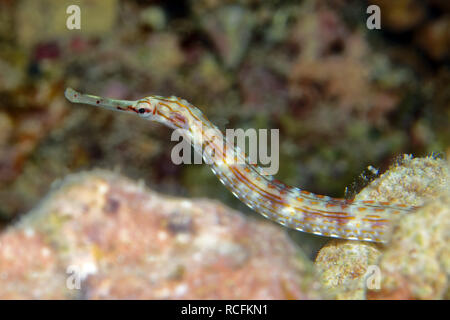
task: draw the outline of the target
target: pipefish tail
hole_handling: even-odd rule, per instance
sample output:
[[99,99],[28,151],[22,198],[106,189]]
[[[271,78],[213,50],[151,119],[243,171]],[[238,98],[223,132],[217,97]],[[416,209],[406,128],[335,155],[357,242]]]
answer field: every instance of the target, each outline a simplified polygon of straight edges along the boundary
[[[265,217],[282,225],[304,232],[335,238],[386,243],[389,239],[393,223],[401,215],[411,211],[416,208],[385,202],[340,199],[316,194],[287,185],[266,174],[263,168],[250,163],[244,152],[223,136],[218,128],[207,119],[199,109],[185,100],[175,97],[164,97],[153,95],[134,101],[111,99],[80,93],[68,87],[64,94],[69,101],[137,115],[147,120],[161,123],[173,129],[183,129],[184,136],[189,139],[195,150],[201,154],[219,180],[239,199],[252,209]],[[231,161],[237,158],[241,161]],[[206,148],[209,152],[202,152]]]

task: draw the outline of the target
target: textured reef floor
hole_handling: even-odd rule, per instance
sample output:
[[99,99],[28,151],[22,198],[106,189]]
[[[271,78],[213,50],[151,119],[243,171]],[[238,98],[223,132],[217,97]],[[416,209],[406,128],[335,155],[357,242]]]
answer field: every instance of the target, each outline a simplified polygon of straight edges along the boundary
[[[281,228],[262,222],[253,221],[215,201],[182,199],[163,196],[119,175],[105,171],[93,171],[69,176],[53,190],[40,205],[15,226],[8,229],[0,237],[0,298],[149,299],[309,299],[322,297],[319,283],[313,276],[312,263],[303,257]],[[76,286],[76,271],[81,276],[79,290],[67,288]]]
[[[135,299],[362,299],[398,298],[403,299],[449,299],[450,254],[449,249],[450,212],[449,171],[446,160],[430,158],[405,158],[369,185],[357,197],[396,201],[422,207],[407,216],[401,217],[394,229],[391,242],[384,246],[354,241],[332,240],[320,250],[315,262],[310,261],[290,239],[283,228],[268,221],[258,221],[231,209],[216,201],[176,198],[161,195],[136,182],[109,171],[97,170],[70,175],[53,186],[52,190],[38,206],[0,234],[0,298],[49,299],[104,299],[108,298]],[[381,276],[377,288],[367,289],[367,271],[370,266],[378,266]]]
[[[449,166],[444,160],[430,157],[414,159],[406,154],[401,161],[365,188],[355,198],[365,200],[391,201],[412,206],[422,206],[412,213],[399,218],[393,230],[391,241],[387,245],[382,245],[353,241],[333,240],[320,250],[315,262],[323,285],[335,294],[337,299],[407,299],[449,299],[450,251],[450,213]],[[380,278],[378,285],[368,286],[366,281],[375,274],[368,272],[369,266],[375,266]],[[370,286],[371,290],[366,290]]]

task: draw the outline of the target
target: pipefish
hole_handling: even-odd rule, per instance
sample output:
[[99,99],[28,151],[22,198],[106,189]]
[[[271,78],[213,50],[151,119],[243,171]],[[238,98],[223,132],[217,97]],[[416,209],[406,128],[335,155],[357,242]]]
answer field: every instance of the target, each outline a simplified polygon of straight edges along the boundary
[[[289,186],[277,180],[273,176],[265,174],[264,168],[251,164],[243,151],[221,135],[220,130],[206,118],[199,109],[185,100],[177,97],[165,97],[153,95],[135,101],[113,99],[80,93],[68,87],[65,92],[66,98],[73,103],[87,104],[111,110],[135,114],[147,120],[157,122],[174,129],[182,129],[196,151],[201,154],[219,180],[239,199],[249,207],[263,216],[284,226],[304,232],[335,238],[386,243],[389,239],[393,223],[399,216],[416,209],[405,205],[369,200],[355,200],[334,198]],[[209,147],[209,152],[201,152],[205,147]],[[231,161],[238,158],[242,161]]]

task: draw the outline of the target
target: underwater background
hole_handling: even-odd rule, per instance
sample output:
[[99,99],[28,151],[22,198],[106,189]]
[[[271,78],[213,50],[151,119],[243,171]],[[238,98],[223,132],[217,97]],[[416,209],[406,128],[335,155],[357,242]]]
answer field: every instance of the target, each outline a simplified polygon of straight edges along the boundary
[[[431,156],[426,165],[440,167],[427,177],[448,177],[440,158],[450,151],[450,2],[443,0],[375,0],[367,1],[345,0],[241,0],[117,1],[0,0],[0,233],[0,272],[9,283],[0,286],[0,298],[266,298],[270,299],[335,298],[366,298],[364,289],[336,293],[310,272],[319,251],[330,239],[289,230],[264,219],[241,203],[219,182],[207,165],[175,165],[171,160],[171,129],[136,117],[69,103],[62,94],[67,86],[82,92],[132,101],[152,94],[182,97],[198,107],[220,128],[280,129],[280,169],[276,177],[287,184],[323,195],[352,198],[376,176],[370,165],[382,173],[409,154],[419,157]],[[83,199],[86,212],[94,210],[99,180],[118,189],[115,199],[106,202],[107,212],[123,211],[124,221],[105,212],[87,232],[79,221],[69,233],[57,211],[78,208],[70,200]],[[168,212],[171,221],[141,221],[146,231],[129,227],[135,213],[146,210],[146,204],[119,204],[131,198],[123,194],[140,185],[147,185],[152,196],[138,190],[135,201],[162,202],[157,212]],[[204,216],[210,212],[232,223],[212,242],[208,226],[216,222],[199,214],[188,219],[179,212],[183,206],[168,196],[192,199]],[[426,290],[401,295],[389,294],[380,298],[448,298],[448,265],[444,263],[443,275]],[[212,255],[213,272],[196,265],[195,249],[182,247],[199,241],[219,256]],[[83,261],[82,290],[66,289],[66,265],[78,265]],[[81,29],[68,30],[66,8],[75,3],[81,8]],[[158,246],[175,250],[162,259],[158,248],[145,263],[138,259],[156,242],[170,238],[175,242]],[[378,5],[381,11],[381,29],[369,30],[366,25],[368,5]],[[373,245],[364,248],[365,266],[376,262],[378,246]],[[137,237],[126,246],[112,245],[120,231]],[[223,246],[227,234],[247,241],[251,249],[243,249],[230,239]],[[38,285],[54,275],[55,283],[44,290]],[[234,284],[228,288],[225,281],[207,276],[220,274]],[[48,252],[40,265],[33,253]],[[168,224],[169,234],[162,235],[158,226]],[[26,277],[36,269],[42,280]],[[31,265],[21,267],[21,258],[29,257]],[[79,191],[73,191],[73,181],[81,181]],[[84,171],[80,176],[67,180],[66,176]],[[192,253],[180,259],[178,250]],[[29,230],[15,236],[14,228]],[[190,240],[182,240],[190,231],[194,234]],[[77,238],[77,232],[88,235],[86,239]],[[109,232],[98,227],[111,224]],[[221,254],[238,260],[222,260]],[[245,278],[254,272],[256,281]],[[37,241],[34,232],[44,234]],[[9,246],[10,257],[2,250]],[[22,270],[17,275],[6,270]],[[132,277],[145,273],[139,281]],[[166,265],[178,267],[164,271]],[[267,241],[266,248],[257,244]],[[237,271],[243,265],[248,269]]]

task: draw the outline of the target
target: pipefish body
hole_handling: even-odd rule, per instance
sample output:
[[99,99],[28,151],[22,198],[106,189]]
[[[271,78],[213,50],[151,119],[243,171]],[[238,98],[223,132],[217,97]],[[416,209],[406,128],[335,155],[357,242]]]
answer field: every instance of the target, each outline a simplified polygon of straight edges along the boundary
[[[269,175],[265,175],[264,169],[250,163],[245,154],[231,142],[222,136],[219,129],[207,119],[199,109],[185,100],[175,97],[150,96],[135,101],[111,99],[80,93],[68,87],[65,92],[66,98],[73,103],[87,104],[112,110],[135,114],[147,120],[158,122],[174,129],[181,129],[198,152],[203,155],[205,162],[209,163],[213,172],[225,186],[239,199],[252,209],[267,218],[280,224],[300,231],[328,237],[384,243],[388,242],[394,221],[401,215],[416,209],[405,205],[383,202],[341,199],[316,194],[297,188],[288,186]],[[201,152],[206,147],[215,152]],[[238,158],[242,161],[230,161]]]

